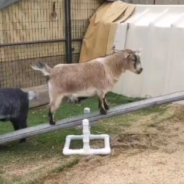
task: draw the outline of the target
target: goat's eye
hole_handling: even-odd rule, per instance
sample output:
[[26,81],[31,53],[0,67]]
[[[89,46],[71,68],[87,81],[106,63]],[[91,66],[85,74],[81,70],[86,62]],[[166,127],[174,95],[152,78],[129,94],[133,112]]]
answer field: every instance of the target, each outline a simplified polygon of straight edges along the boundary
[[135,65],[136,61],[136,60],[132,60],[132,61]]
[[134,68],[136,69],[136,60],[132,60],[134,64]]

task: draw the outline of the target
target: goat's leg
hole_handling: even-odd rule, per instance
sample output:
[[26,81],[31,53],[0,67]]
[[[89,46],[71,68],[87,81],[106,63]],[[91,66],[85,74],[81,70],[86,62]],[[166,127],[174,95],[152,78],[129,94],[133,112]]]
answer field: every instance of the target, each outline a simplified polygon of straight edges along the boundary
[[51,111],[51,108],[49,108],[48,116],[49,118],[49,122],[51,125],[55,125],[53,114]]
[[11,122],[15,131],[19,130],[18,122],[15,120],[11,120]]
[[[19,121],[20,124],[19,129],[22,129],[27,128],[27,115],[26,117],[22,117]],[[22,143],[26,141],[26,138],[21,138],[23,139],[20,139],[19,143]]]
[[57,110],[60,105],[61,102],[63,98],[63,97],[61,94],[60,96],[56,95],[53,99],[49,106],[50,106],[49,109],[48,118],[49,116],[49,122],[51,125],[55,125],[56,124],[54,120],[54,116]]
[[[19,130],[20,129],[27,128],[26,118],[21,118],[23,119],[12,119],[11,121],[15,131]],[[19,143],[22,143],[26,141],[26,138],[23,138],[19,140]]]
[[104,101],[105,96],[104,92],[101,91],[97,93],[99,102],[100,114],[106,114],[107,113],[105,108]]
[[101,106],[101,101],[99,97],[98,98],[98,108],[100,109],[102,105]]
[[[103,100],[103,102],[105,110],[109,110],[109,106],[108,106],[106,98],[105,97],[101,100]],[[99,104],[98,102],[98,107],[101,108],[102,106],[102,104],[100,98],[98,98]]]
[[104,96],[103,103],[104,101],[104,106],[106,110],[109,110],[109,106],[108,106],[106,98]]

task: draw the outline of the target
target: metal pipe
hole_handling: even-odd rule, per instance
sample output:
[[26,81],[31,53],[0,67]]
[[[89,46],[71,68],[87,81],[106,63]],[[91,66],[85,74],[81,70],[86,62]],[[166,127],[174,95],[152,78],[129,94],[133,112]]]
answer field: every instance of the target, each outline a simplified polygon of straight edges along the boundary
[[65,31],[66,43],[65,41],[66,47],[66,59],[67,63],[72,63],[72,47],[71,43],[72,45],[71,32],[71,0],[66,0],[64,1],[65,5]]
[[108,111],[107,115],[102,115],[98,112],[70,118],[61,120],[57,122],[55,126],[47,124],[38,125],[34,127],[31,127],[2,135],[0,135],[0,144],[1,144],[17,140],[24,138],[31,137],[36,135],[45,133],[50,132],[64,128],[75,127],[81,125],[83,119],[88,119],[90,123],[90,126],[95,125],[98,121],[103,119],[112,117],[125,114],[150,107],[157,106],[157,105],[166,104],[178,101],[184,100],[184,91],[180,91],[182,92],[178,92],[166,95],[143,100],[137,102],[133,102],[128,104],[122,105],[115,107]]
[[10,43],[0,44],[0,47],[10,46],[25,45],[33,44],[48,43],[63,42],[67,41],[65,40],[67,39],[57,39],[55,40],[44,40],[38,41],[24,42]]
[[[65,42],[66,42],[66,39],[56,39],[54,40],[46,40],[36,41],[28,42],[24,42],[10,43],[0,44],[0,47],[12,46],[25,45],[34,44],[49,43]],[[75,42],[82,42],[82,39],[76,38],[78,39],[73,39],[70,41]]]

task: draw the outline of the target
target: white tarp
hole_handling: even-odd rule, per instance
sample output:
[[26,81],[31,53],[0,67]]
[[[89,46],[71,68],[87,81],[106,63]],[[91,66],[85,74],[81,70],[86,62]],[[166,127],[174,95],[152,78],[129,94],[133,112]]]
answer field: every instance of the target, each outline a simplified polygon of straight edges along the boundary
[[132,49],[136,49],[143,48],[141,56],[142,63],[144,70],[141,75],[137,75],[130,72],[123,74],[120,80],[114,89],[114,92],[125,95],[135,97],[153,97],[170,93],[178,91],[184,90],[184,82],[181,81],[184,77],[184,48],[184,5],[136,5],[135,11],[131,18],[130,18],[123,23],[119,25],[116,34],[114,42],[116,49],[123,49],[127,48]]

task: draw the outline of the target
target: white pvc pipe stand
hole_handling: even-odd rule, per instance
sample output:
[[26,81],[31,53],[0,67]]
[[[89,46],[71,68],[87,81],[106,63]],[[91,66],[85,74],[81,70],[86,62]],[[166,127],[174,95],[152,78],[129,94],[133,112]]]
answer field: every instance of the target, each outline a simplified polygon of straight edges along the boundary
[[[69,135],[66,137],[65,146],[64,144],[63,154],[66,155],[78,154],[83,155],[104,154],[103,155],[112,153],[111,152],[110,143],[110,139],[109,135],[105,134],[97,135],[91,134],[89,126],[89,121],[88,119],[84,119],[82,122],[83,130],[83,135]],[[95,139],[103,139],[105,147],[104,148],[96,149],[92,149],[90,146],[90,140],[94,140]],[[83,140],[83,148],[81,149],[70,149],[70,146],[71,140]],[[85,108],[84,111],[85,115],[87,113],[90,113],[90,109],[89,108]]]

